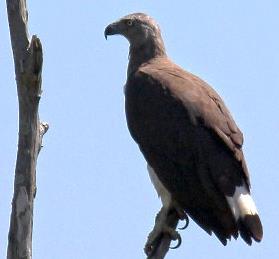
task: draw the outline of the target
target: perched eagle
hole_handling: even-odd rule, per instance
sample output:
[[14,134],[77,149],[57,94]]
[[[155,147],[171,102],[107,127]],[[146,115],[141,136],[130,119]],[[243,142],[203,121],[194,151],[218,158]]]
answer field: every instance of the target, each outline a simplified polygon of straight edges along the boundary
[[250,246],[253,239],[258,242],[262,240],[263,232],[262,225],[254,202],[250,195],[250,180],[242,149],[243,136],[221,98],[208,84],[198,77],[184,70],[169,59],[166,52],[159,27],[151,17],[142,13],[135,13],[126,16],[106,27],[104,36],[119,34],[127,38],[130,44],[129,61],[125,91],[125,104],[128,127],[133,138],[137,143],[147,162],[150,177],[163,203],[163,207],[167,211],[171,208],[177,209],[178,215],[187,214],[202,228],[209,234],[213,232],[225,246],[232,235],[236,239],[239,234]]

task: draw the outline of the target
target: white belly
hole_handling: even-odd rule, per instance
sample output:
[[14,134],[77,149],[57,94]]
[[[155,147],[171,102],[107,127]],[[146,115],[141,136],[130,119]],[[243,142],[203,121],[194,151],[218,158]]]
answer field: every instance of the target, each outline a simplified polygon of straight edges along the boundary
[[147,167],[151,181],[153,184],[157,192],[159,197],[160,197],[163,205],[163,207],[169,207],[171,203],[172,197],[171,199],[171,195],[169,192],[164,186],[157,176],[155,172],[151,166],[149,165],[147,165]]

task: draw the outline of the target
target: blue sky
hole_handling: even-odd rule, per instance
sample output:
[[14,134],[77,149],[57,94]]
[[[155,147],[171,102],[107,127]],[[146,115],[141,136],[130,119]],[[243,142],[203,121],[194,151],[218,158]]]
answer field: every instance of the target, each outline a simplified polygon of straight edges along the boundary
[[[192,221],[187,229],[181,232],[183,240],[182,246],[174,251],[170,251],[167,258],[228,258],[277,258],[279,219],[278,201],[279,169],[278,163],[279,123],[278,115],[279,85],[279,38],[278,34],[279,20],[279,2],[274,0],[220,1],[216,0],[190,1],[105,1],[36,1],[28,0],[30,34],[38,34],[43,44],[44,55],[43,78],[43,94],[40,106],[40,118],[50,124],[50,129],[44,139],[44,147],[40,153],[37,170],[37,194],[35,202],[33,242],[33,257],[43,259],[79,258],[118,259],[144,258],[143,248],[147,235],[152,228],[155,214],[160,208],[160,202],[149,180],[144,159],[128,132],[125,121],[123,87],[125,82],[128,57],[128,42],[122,37],[111,37],[106,42],[102,33],[106,25],[122,16],[132,12],[145,12],[153,16],[160,24],[169,56],[178,64],[201,77],[213,86],[223,98],[245,136],[244,149],[252,180],[252,192],[264,225],[264,238],[262,242],[249,247],[241,240],[231,242],[224,248],[214,236],[209,236]],[[5,6],[5,1],[0,2],[0,111],[1,125],[0,144],[0,258],[5,258],[13,187],[14,169],[17,145],[17,101],[14,71]]]

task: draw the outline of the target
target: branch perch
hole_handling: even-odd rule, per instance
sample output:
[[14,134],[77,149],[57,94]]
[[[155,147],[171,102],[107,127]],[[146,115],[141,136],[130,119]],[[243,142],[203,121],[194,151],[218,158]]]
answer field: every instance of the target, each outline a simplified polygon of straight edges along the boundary
[[31,42],[29,41],[27,24],[28,16],[26,4],[26,0],[6,0],[8,17],[15,69],[18,96],[19,106],[19,133],[17,157],[15,173],[14,188],[14,194],[12,204],[8,245],[7,259],[32,259],[32,239],[33,217],[33,211],[34,199],[36,191],[36,167],[37,159],[41,146],[43,136],[48,130],[48,123],[40,123],[39,118],[38,110],[41,93],[41,77],[43,58],[41,42],[37,36],[32,36]]

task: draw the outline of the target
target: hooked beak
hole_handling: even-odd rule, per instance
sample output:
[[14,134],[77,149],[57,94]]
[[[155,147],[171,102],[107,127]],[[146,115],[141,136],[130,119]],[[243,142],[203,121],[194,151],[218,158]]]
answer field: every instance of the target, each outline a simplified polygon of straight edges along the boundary
[[120,34],[120,30],[119,26],[120,27],[118,23],[116,22],[111,24],[110,24],[105,28],[104,35],[106,40],[107,40],[107,36],[118,34]]

